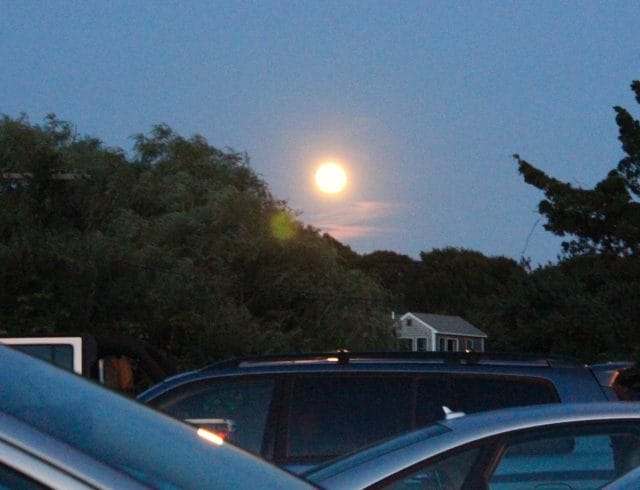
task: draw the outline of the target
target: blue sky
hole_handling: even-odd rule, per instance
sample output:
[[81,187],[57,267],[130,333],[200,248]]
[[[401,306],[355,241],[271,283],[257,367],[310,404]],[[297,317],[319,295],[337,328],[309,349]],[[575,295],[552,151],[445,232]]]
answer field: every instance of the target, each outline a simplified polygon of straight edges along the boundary
[[[15,117],[25,112],[33,123],[40,123],[50,111],[74,124],[79,134],[99,137],[106,145],[131,151],[133,134],[149,132],[154,124],[165,123],[185,137],[200,133],[214,146],[249,153],[252,168],[266,181],[275,196],[286,200],[302,221],[328,232],[361,254],[384,249],[418,258],[420,252],[450,246],[477,250],[488,256],[529,257],[537,264],[556,260],[561,240],[544,230],[536,210],[542,193],[523,183],[511,154],[516,153],[557,178],[590,188],[622,158],[612,106],[621,105],[640,118],[640,111],[628,86],[640,76],[640,5],[634,1],[274,1],[52,1],[0,0],[0,113]],[[312,176],[315,165],[326,158],[343,161],[349,174],[349,188],[337,197],[320,196],[314,189]]]

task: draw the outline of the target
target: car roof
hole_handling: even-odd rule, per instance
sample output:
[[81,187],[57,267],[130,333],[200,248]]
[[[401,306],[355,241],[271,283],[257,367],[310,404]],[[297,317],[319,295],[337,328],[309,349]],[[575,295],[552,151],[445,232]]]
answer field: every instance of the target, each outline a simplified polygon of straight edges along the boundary
[[235,358],[211,364],[200,369],[173,376],[153,386],[138,396],[141,401],[149,401],[178,386],[195,381],[224,376],[307,373],[353,373],[357,372],[382,373],[450,372],[528,376],[552,380],[563,402],[606,399],[604,392],[591,371],[578,361],[570,357],[529,354],[461,352],[353,352],[339,351],[304,354],[284,354]]
[[562,367],[579,367],[584,366],[578,361],[570,357],[521,353],[501,353],[466,351],[454,352],[351,352],[343,350],[332,352],[327,352],[296,354],[279,354],[239,357],[214,363],[201,369],[205,371],[234,368],[280,365],[296,366],[301,364],[318,363],[330,363],[343,365],[356,364],[386,364],[391,365],[398,363],[441,364],[486,365],[506,365]]
[[[314,469],[306,475],[310,481],[320,484],[331,481],[330,488],[360,488],[381,480],[403,468],[411,466],[435,455],[471,442],[516,431],[567,423],[577,423],[597,420],[606,421],[637,420],[640,424],[640,403],[624,402],[596,402],[576,404],[550,404],[503,409],[455,417],[382,442]],[[367,484],[361,484],[365,479]],[[402,462],[398,468],[398,461]]]
[[[640,403],[624,402],[595,402],[591,403],[545,404],[531,406],[507,408],[487,412],[471,414],[441,421],[441,424],[453,431],[474,431],[478,428],[478,434],[488,431],[498,431],[502,432],[514,430],[524,426],[548,425],[552,423],[577,422],[590,419],[607,417],[611,419],[640,419]],[[497,429],[487,429],[488,425]]]

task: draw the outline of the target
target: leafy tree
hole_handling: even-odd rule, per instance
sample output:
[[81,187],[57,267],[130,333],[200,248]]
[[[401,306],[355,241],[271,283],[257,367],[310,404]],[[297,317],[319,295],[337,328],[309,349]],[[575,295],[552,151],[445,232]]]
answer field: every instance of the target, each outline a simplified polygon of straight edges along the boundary
[[525,278],[525,271],[516,261],[503,257],[487,257],[477,251],[453,248],[436,249],[428,253],[422,251],[420,265],[421,275],[418,285],[422,298],[421,310],[435,313],[452,314],[470,317],[490,296],[507,294],[513,285]]
[[5,116],[0,122],[0,242],[0,322],[9,333],[81,331],[133,335],[164,348],[179,358],[185,367],[235,354],[344,348],[381,348],[393,342],[388,315],[388,295],[376,282],[346,264],[336,244],[296,220],[284,202],[272,197],[266,184],[251,169],[246,155],[217,150],[198,135],[185,140],[165,125],[156,126],[149,135],[137,135],[131,159],[118,149],[105,148],[97,138],[78,136],[72,126],[51,115],[42,126],[32,125],[25,116],[15,120]]
[[573,356],[588,362],[616,359],[636,358],[640,352],[640,337],[636,323],[640,311],[636,299],[640,289],[640,260],[636,257],[614,258],[590,255],[568,258],[555,265],[549,265],[537,269],[524,281],[514,288],[511,294],[503,297],[492,322],[495,333],[492,337],[492,347],[501,350],[510,350],[560,354]]
[[[515,155],[519,165],[519,170],[527,183],[536,187],[544,192],[545,198],[539,205],[539,212],[547,218],[546,229],[559,236],[568,236],[572,238],[562,244],[564,251],[568,256],[593,253],[620,256],[637,255],[640,250],[640,172],[640,122],[632,117],[629,112],[620,107],[615,107],[617,124],[619,129],[619,139],[626,155],[610,173],[592,189],[578,188],[549,176],[523,159],[519,155]],[[636,99],[640,104],[640,81],[635,81],[630,85],[636,95]]]
[[491,349],[502,348],[500,343],[493,344],[493,338],[502,336],[498,327],[502,312],[501,308],[512,291],[528,279],[527,272],[524,267],[512,260],[504,257],[487,257],[479,252],[464,249],[446,248],[421,253],[419,262],[407,256],[388,251],[380,251],[365,255],[355,262],[356,267],[370,275],[386,288],[392,296],[392,309],[397,312],[414,311],[455,315],[461,316],[489,333],[491,337]]
[[392,296],[393,310],[397,312],[403,312],[409,310],[418,310],[422,299],[416,293],[420,290],[417,286],[420,278],[420,266],[419,262],[406,255],[398,254],[391,251],[378,251],[361,256],[358,260],[353,262],[354,266],[363,271],[375,279],[389,291]]
[[[586,360],[595,360],[618,357],[637,358],[640,350],[640,332],[636,323],[638,316],[637,298],[640,293],[640,253],[640,139],[640,123],[621,107],[615,107],[620,142],[626,155],[593,189],[582,189],[551,177],[516,155],[520,172],[527,183],[543,191],[546,197],[539,205],[539,211],[547,220],[546,229],[567,239],[563,244],[564,257],[559,263],[535,270],[502,304],[494,323],[500,327],[502,348],[510,343],[518,348],[529,348],[533,350],[571,354]],[[631,86],[640,104],[640,82],[634,81]]]

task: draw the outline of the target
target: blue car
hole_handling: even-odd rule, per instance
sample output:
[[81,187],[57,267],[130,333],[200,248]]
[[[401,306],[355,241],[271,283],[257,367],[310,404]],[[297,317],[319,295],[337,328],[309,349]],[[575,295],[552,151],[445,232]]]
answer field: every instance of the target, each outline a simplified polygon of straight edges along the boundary
[[375,442],[435,422],[444,416],[442,406],[467,413],[534,404],[598,402],[606,401],[615,395],[609,387],[600,383],[589,368],[572,359],[536,355],[462,352],[379,353],[337,352],[328,353],[280,355],[239,358],[221,362],[167,379],[139,395],[140,400],[165,413],[224,435],[228,440],[296,473]]
[[305,473],[307,480],[329,490],[385,489],[458,490],[515,490],[550,489],[580,490],[640,488],[638,470],[640,463],[640,404],[633,402],[607,402],[603,403],[543,405],[506,409],[470,415],[450,411],[444,420],[344,457]]
[[308,489],[312,486],[274,466],[224,441],[212,432],[196,428],[159,413],[135,401],[110,391],[79,376],[6,346],[0,346],[0,489],[40,490],[45,489],[75,490],[84,489],[124,490],[131,489],[206,489],[229,488]]

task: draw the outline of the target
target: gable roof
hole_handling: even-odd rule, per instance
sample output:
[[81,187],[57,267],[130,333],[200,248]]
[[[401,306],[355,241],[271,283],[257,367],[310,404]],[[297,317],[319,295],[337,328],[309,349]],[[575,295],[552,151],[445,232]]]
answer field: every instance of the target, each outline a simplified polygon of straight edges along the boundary
[[436,330],[436,333],[444,334],[480,337],[488,337],[486,333],[485,333],[462,318],[458,316],[443,315],[423,313],[409,312],[407,313],[410,314]]

